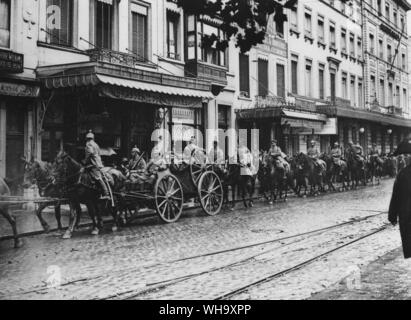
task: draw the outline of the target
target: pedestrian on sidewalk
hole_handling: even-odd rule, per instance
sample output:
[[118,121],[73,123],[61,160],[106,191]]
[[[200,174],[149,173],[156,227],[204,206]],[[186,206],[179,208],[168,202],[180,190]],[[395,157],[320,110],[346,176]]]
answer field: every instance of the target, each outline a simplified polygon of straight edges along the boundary
[[[396,225],[399,221],[399,224],[402,241],[403,250],[405,259],[411,258],[411,164],[409,164],[399,173],[394,184],[393,192],[389,210],[389,214],[388,218],[391,224]],[[411,139],[406,139],[405,141],[401,142],[394,154],[395,156],[403,154],[411,154]]]

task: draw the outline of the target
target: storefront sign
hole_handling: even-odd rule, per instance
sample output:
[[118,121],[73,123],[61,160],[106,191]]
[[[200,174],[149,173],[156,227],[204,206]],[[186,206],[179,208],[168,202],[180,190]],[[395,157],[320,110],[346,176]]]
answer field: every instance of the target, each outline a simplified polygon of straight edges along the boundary
[[295,134],[312,134],[314,129],[315,133],[319,132],[323,130],[323,126],[322,122],[312,121],[300,119],[295,119],[283,118],[282,121],[282,125],[283,125],[287,124],[291,129],[294,135]]
[[326,123],[323,127],[322,130],[317,133],[319,135],[337,135],[338,133],[337,118],[329,118]]
[[34,98],[39,96],[40,88],[36,86],[32,86],[23,84],[16,84],[12,83],[0,82],[0,95],[12,96],[21,97],[30,97]]
[[24,56],[21,54],[16,53],[9,51],[4,50],[0,50],[0,70],[1,72],[14,73],[22,73],[24,70]]
[[178,123],[193,124],[194,126],[195,122],[195,110],[191,109],[183,108],[173,108],[172,110],[172,114],[173,122]]

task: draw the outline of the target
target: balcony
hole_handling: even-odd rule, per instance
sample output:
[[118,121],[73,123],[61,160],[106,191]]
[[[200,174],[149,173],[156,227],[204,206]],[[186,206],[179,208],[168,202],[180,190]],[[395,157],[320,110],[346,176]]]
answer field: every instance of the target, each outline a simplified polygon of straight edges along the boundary
[[387,109],[387,113],[393,115],[399,116],[402,117],[403,115],[403,111],[401,107],[395,106],[388,106]]
[[264,96],[266,97],[260,96],[256,96],[256,102],[255,107],[259,109],[268,108],[279,108],[287,106],[287,102],[286,102],[285,98],[271,95],[269,96]]
[[228,83],[227,80],[227,68],[221,66],[205,63],[201,61],[195,60],[191,60],[186,62],[185,71],[187,77],[196,77],[201,80],[210,81],[213,86],[222,88],[226,87]]
[[337,107],[346,108],[352,108],[351,103],[351,101],[347,99],[339,97],[327,97],[326,101],[330,103],[332,105]]
[[92,49],[87,51],[91,61],[98,62],[110,63],[111,64],[125,66],[129,67],[134,68],[138,66],[144,66],[146,67],[151,65],[148,62],[147,58],[138,56],[133,54],[129,54],[108,49],[102,49]]

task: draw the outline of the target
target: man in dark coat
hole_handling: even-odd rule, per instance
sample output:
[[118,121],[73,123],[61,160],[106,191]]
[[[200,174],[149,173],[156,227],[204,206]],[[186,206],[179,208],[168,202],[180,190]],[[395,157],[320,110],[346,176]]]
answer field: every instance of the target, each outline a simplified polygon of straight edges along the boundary
[[[399,173],[395,182],[391,201],[389,211],[389,221],[395,226],[399,221],[400,230],[402,241],[404,256],[406,259],[411,258],[411,182],[411,165],[409,165]],[[411,140],[402,142],[395,153],[395,155],[400,154],[407,154],[411,153]]]

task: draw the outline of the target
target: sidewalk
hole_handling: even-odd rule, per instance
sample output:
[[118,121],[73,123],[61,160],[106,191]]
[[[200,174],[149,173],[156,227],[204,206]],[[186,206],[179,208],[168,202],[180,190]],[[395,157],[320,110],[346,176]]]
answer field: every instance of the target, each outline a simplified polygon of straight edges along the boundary
[[365,266],[360,269],[359,282],[355,287],[347,285],[347,279],[336,285],[311,297],[311,300],[406,300],[411,299],[411,259],[405,260],[403,256],[402,248],[398,248],[375,261]]

